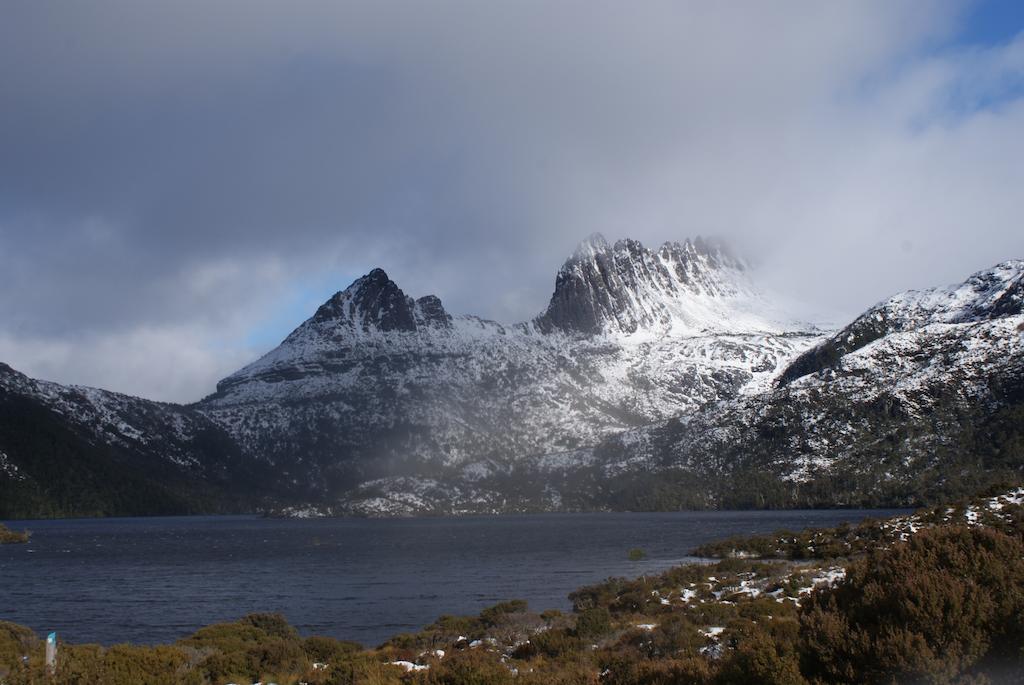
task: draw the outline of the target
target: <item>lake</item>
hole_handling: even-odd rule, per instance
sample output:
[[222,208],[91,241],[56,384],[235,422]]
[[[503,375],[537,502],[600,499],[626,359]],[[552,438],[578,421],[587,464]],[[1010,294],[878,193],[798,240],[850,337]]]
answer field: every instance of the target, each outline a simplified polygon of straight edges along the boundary
[[[287,520],[237,516],[91,519],[9,522],[10,527],[33,531],[29,544],[0,546],[0,619],[26,625],[41,633],[55,630],[71,642],[171,642],[206,624],[236,619],[252,611],[282,612],[304,635],[321,634],[374,646],[394,634],[420,629],[442,614],[475,614],[485,607],[506,599],[527,599],[533,609],[569,609],[568,592],[611,576],[640,576],[691,560],[687,554],[695,545],[733,535],[832,525],[900,513],[893,511],[836,510],[814,511],[557,514],[377,520],[357,519]],[[641,561],[629,561],[628,550],[641,547],[648,555]]]

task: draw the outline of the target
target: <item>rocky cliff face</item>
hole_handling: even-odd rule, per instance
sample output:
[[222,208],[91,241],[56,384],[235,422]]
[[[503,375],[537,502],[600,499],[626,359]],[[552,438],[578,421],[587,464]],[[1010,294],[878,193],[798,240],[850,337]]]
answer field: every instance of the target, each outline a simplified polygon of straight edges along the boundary
[[751,320],[747,305],[758,300],[760,295],[746,277],[747,266],[721,246],[698,239],[681,243],[666,243],[656,250],[649,250],[636,240],[621,240],[610,246],[602,236],[595,234],[582,243],[560,270],[549,307],[534,321],[540,330],[590,336],[603,334],[628,336],[642,331],[686,335],[765,327],[768,319]]

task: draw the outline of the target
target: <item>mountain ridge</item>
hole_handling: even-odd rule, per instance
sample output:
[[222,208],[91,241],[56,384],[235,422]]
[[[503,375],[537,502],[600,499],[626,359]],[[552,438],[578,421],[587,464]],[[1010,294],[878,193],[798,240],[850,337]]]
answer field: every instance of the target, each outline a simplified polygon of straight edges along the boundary
[[[584,242],[562,267],[546,315],[509,327],[472,316],[447,314],[437,298],[412,299],[381,270],[374,270],[334,296],[272,351],[220,382],[216,392],[194,407],[234,436],[250,452],[288,471],[315,462],[314,470],[326,484],[310,494],[315,496],[384,478],[416,476],[435,480],[462,479],[465,471],[508,473],[520,458],[594,444],[611,433],[644,424],[768,383],[775,370],[819,335],[795,325],[788,331],[756,314],[758,298],[740,262],[701,242],[667,243],[658,255],[635,241],[619,241],[613,246],[597,235]],[[550,314],[566,303],[584,304],[603,298],[602,321],[616,324],[588,332],[560,326]],[[415,312],[425,302],[436,303],[430,325],[417,324]],[[587,273],[566,291],[567,275],[581,269]],[[322,439],[306,440],[316,430]],[[690,317],[682,326],[680,312]]]
[[966,323],[992,317],[1010,316],[1020,313],[1024,299],[1024,260],[1007,260],[987,269],[976,272],[962,283],[917,290],[908,290],[888,298],[871,307],[825,341],[802,354],[780,375],[779,382],[784,385],[804,375],[822,370],[838,361],[843,355],[851,353],[887,335],[932,323]]
[[[711,241],[689,240],[649,249],[638,242],[591,236],[562,264],[547,308],[532,320],[507,326],[470,315],[450,314],[437,296],[410,297],[382,269],[374,269],[328,299],[279,346],[221,381],[214,393],[191,405],[163,404],[94,389],[58,386],[0,367],[0,403],[49,431],[64,431],[66,445],[48,467],[24,448],[36,439],[11,420],[0,420],[0,488],[26,507],[61,514],[117,512],[48,493],[46,479],[76,453],[105,474],[122,465],[142,492],[165,493],[169,508],[182,511],[262,507],[361,515],[615,509],[910,504],[998,474],[1018,474],[1024,461],[1022,366],[1024,262],[1015,259],[977,273],[956,286],[901,293],[873,306],[834,334],[786,318],[751,281],[749,265]],[[188,499],[189,487],[203,492],[202,502]],[[170,486],[146,479],[146,468]]]

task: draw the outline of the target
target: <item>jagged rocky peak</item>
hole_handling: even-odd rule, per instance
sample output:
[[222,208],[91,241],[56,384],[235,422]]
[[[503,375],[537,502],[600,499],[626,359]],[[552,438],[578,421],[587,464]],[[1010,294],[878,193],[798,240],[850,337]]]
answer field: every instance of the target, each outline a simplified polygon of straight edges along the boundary
[[311,320],[316,324],[329,323],[344,325],[363,332],[378,331],[396,331],[413,332],[423,327],[451,327],[451,318],[445,310],[439,298],[430,294],[416,300],[406,295],[396,283],[379,267],[355,281],[346,289],[337,293],[319,308]]
[[418,327],[432,326],[434,327],[449,328],[452,324],[452,317],[445,310],[440,299],[434,295],[428,295],[419,298],[415,301],[414,312],[414,317]]
[[621,333],[632,334],[643,328],[670,324],[679,317],[681,301],[708,298],[726,298],[752,294],[744,276],[747,266],[721,243],[700,238],[678,242],[666,242],[656,250],[650,250],[636,240],[624,239],[611,244],[600,234],[593,234],[581,243],[559,271],[549,307],[534,322],[543,331],[559,330],[579,334]]

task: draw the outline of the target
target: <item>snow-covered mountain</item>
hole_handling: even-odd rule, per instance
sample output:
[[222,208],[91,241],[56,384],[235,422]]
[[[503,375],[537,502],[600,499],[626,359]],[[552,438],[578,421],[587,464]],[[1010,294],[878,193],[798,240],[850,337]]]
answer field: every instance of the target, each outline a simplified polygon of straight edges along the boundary
[[575,462],[586,462],[621,489],[637,474],[658,473],[663,491],[692,506],[812,506],[913,503],[971,493],[997,481],[1020,481],[1024,458],[1024,261],[1009,261],[975,274],[962,284],[900,294],[874,306],[838,332],[802,354],[779,376],[777,388],[718,402],[672,420],[611,437],[596,448],[575,454]]
[[378,268],[330,298],[275,349],[219,383],[215,393],[193,405],[181,406],[33,380],[0,364],[0,515],[211,511],[292,505],[293,511],[376,514],[706,507],[819,506],[910,503],[968,492],[1001,479],[1020,479],[1024,453],[1024,261],[1005,262],[952,287],[902,293],[871,308],[834,335],[792,320],[753,284],[750,266],[719,245],[699,239],[648,249],[635,241],[608,242],[593,235],[562,265],[548,307],[531,321],[510,325],[447,312],[436,296],[412,298]]
[[67,386],[30,378],[0,363],[0,518],[23,516],[73,516],[171,514],[252,510],[259,502],[258,489],[272,477],[264,465],[247,458],[222,429],[192,409],[87,387]]
[[666,244],[653,251],[630,239],[611,244],[594,235],[578,247],[559,272],[549,307],[533,321],[507,326],[473,316],[448,314],[437,297],[410,298],[378,268],[332,297],[270,353],[219,383],[216,393],[195,406],[198,411],[233,435],[247,452],[274,465],[289,478],[308,483],[310,495],[327,498],[378,478],[416,476],[446,482],[473,482],[514,472],[525,458],[594,444],[609,435],[691,411],[707,402],[731,398],[767,387],[781,367],[822,335],[808,325],[788,322],[749,281],[747,265],[718,246],[699,241]]

